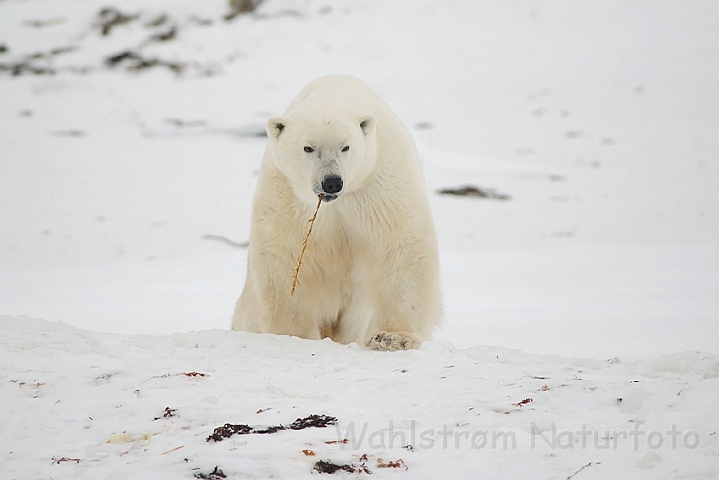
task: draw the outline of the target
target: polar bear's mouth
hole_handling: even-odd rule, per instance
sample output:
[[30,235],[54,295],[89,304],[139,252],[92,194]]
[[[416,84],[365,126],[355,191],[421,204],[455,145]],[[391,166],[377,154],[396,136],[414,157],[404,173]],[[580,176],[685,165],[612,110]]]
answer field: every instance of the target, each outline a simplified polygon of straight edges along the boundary
[[321,195],[323,203],[324,202],[330,203],[338,198],[338,195],[326,194],[326,193]]

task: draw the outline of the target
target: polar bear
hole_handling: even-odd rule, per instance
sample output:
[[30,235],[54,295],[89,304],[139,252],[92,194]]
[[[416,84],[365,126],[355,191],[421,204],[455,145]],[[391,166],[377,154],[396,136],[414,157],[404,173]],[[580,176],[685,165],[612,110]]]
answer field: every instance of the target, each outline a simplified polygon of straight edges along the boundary
[[[330,338],[341,343],[356,342],[375,350],[403,350],[418,347],[440,322],[441,308],[437,243],[424,180],[412,135],[389,107],[361,80],[348,76],[332,75],[310,82],[291,103],[283,116],[270,118],[266,125],[269,141],[263,158],[253,202],[246,282],[233,315],[231,330],[293,335],[308,339]],[[291,284],[310,219],[320,205],[306,249],[293,296]]]

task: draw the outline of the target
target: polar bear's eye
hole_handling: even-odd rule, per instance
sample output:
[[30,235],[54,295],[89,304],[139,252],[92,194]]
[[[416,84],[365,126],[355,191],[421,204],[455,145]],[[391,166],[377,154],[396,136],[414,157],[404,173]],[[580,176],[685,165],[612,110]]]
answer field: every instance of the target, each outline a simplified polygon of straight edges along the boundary
[[347,146],[345,146],[342,150],[342,152],[347,152],[349,149],[350,148],[348,144]]
[[309,146],[305,146],[304,149],[304,151],[308,153],[312,153],[314,150],[313,148]]

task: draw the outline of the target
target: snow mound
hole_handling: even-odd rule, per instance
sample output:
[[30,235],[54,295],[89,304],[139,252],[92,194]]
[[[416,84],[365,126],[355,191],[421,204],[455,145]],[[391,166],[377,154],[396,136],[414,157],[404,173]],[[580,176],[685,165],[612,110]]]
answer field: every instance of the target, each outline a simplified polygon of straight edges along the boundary
[[[211,329],[161,336],[98,333],[33,318],[1,316],[0,391],[4,406],[0,415],[0,458],[6,478],[90,477],[95,478],[202,478],[221,471],[229,478],[312,478],[314,465],[321,461],[356,468],[356,475],[415,477],[420,471],[423,478],[526,478],[541,470],[546,476],[567,478],[581,469],[584,478],[673,478],[677,471],[691,477],[719,475],[716,462],[719,382],[713,374],[719,364],[719,356],[697,352],[685,352],[630,363],[614,358],[607,361],[532,355],[502,347],[479,346],[457,350],[447,340],[426,341],[420,350],[404,352],[371,352],[357,345]],[[312,415],[336,416],[338,424],[324,428],[280,429],[274,433],[234,435],[219,442],[207,441],[214,429],[229,423],[273,431],[269,426],[286,426]]]

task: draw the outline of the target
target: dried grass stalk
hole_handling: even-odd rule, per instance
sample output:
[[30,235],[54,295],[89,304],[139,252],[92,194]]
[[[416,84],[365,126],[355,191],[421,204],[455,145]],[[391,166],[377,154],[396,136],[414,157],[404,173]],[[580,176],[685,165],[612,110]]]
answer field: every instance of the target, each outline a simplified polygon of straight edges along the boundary
[[291,291],[291,296],[294,297],[295,295],[296,286],[299,284],[298,279],[299,272],[302,262],[303,257],[307,246],[308,240],[311,234],[314,222],[316,218],[323,198],[321,193],[318,197],[318,201],[316,209],[313,216],[309,221],[309,228],[307,233],[303,240],[301,252],[299,256],[297,266],[294,270]]

